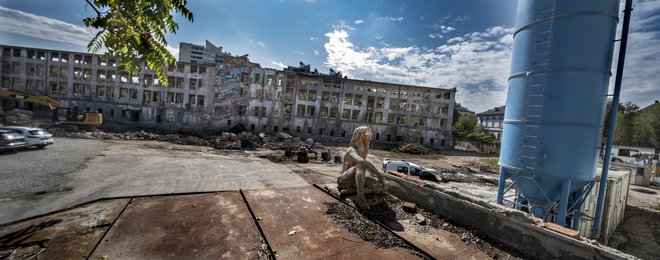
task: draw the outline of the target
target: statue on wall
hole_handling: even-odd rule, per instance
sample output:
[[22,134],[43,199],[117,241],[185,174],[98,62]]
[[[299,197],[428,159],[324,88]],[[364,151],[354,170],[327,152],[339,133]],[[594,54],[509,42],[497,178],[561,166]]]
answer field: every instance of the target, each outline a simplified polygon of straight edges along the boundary
[[[371,163],[366,159],[368,154],[372,133],[371,129],[366,126],[362,126],[355,129],[349,146],[344,156],[342,171],[337,180],[341,196],[344,196],[357,193],[356,203],[360,209],[367,209],[369,208],[364,195],[381,191],[385,188],[385,184],[383,174]],[[372,179],[366,178],[367,183],[365,183],[365,175],[367,171],[378,177],[378,183],[373,182]]]

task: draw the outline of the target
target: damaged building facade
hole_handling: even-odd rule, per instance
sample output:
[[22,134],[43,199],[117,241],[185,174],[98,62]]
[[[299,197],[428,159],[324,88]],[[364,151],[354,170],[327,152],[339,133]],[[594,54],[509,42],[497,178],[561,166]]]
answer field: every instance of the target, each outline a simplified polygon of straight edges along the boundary
[[[224,57],[220,47],[214,52],[216,63],[204,62],[179,62],[167,70],[169,87],[164,86],[147,67],[134,77],[117,71],[117,60],[96,54],[7,46],[0,46],[2,50],[0,74],[2,78],[2,88],[29,94],[50,96],[61,102],[63,106],[102,113],[105,121],[175,130],[183,128],[216,132],[244,127],[248,131],[271,134],[282,132],[303,138],[341,142],[349,140],[354,129],[365,124],[373,130],[373,142],[382,144],[405,142],[418,143],[438,149],[452,147],[451,131],[456,89],[435,88],[350,79],[336,72],[324,74],[309,70],[309,64],[279,70],[262,68],[246,59],[248,55]],[[17,104],[23,108],[45,113],[47,109],[29,104]],[[1,104],[5,108],[15,101],[3,100]],[[195,52],[206,53],[197,46]]]

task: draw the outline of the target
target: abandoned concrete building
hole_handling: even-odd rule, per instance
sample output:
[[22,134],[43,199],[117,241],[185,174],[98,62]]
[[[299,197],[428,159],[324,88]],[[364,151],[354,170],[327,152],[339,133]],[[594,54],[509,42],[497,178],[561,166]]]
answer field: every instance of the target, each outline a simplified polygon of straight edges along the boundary
[[[439,149],[452,146],[451,129],[456,89],[435,88],[350,79],[334,72],[324,74],[309,70],[309,65],[280,70],[261,68],[250,62],[217,63],[225,58],[215,56],[216,64],[204,63],[180,62],[167,70],[169,87],[163,86],[154,73],[147,68],[134,77],[117,71],[117,60],[96,54],[7,46],[0,46],[2,65],[0,72],[2,76],[2,88],[34,95],[46,95],[57,99],[63,106],[101,112],[106,122],[116,122],[168,129],[192,128],[197,130],[224,131],[242,124],[248,131],[269,133],[284,132],[296,136],[318,140],[347,141],[354,129],[364,124],[373,129],[373,143],[413,142]],[[48,114],[48,108],[13,100],[1,100],[3,108],[19,107],[35,111],[35,114]]]

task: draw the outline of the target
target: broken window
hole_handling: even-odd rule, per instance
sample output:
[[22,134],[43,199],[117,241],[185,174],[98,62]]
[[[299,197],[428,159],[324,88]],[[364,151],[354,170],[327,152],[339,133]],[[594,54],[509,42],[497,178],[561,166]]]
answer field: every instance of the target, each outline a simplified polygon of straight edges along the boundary
[[331,98],[330,92],[323,91],[322,94],[321,100],[324,101],[330,101],[330,96]]
[[307,134],[312,134],[312,129],[313,131],[312,127],[307,127]]
[[153,84],[153,75],[149,74],[145,74],[143,77],[143,85],[148,86],[152,86]]
[[285,91],[284,97],[284,101],[290,102],[293,101],[293,97],[294,89],[292,88],[286,88]]
[[388,114],[388,122],[386,123],[391,124],[395,124],[396,120],[396,115],[394,114]]
[[176,93],[175,99],[175,103],[178,104],[183,104],[183,93]]
[[329,107],[321,107],[320,112],[321,117],[324,118],[328,118],[329,114]]
[[21,74],[21,69],[20,62],[12,62],[12,73],[17,74]]
[[350,118],[351,110],[349,109],[343,109],[342,118],[344,120],[348,120]]
[[348,93],[344,95],[344,100],[343,104],[346,105],[352,105],[353,103],[353,94],[348,94]]
[[450,97],[451,93],[449,92],[445,92],[443,95],[443,99],[450,99]]
[[27,50],[27,58],[33,59],[37,59],[36,54],[35,56],[35,51],[33,50]]
[[79,96],[81,92],[81,85],[79,84],[73,84],[73,96]]
[[396,99],[392,99],[391,101],[390,99],[389,108],[390,109],[394,109],[394,110],[398,108],[399,107],[398,104],[398,100]]
[[298,105],[297,107],[297,111],[296,116],[299,117],[304,117],[305,111],[305,105]]
[[316,97],[317,93],[316,90],[309,90],[307,97],[307,100],[310,101],[316,101]]
[[443,115],[448,115],[449,109],[449,105],[447,104],[442,104],[441,113]]
[[447,119],[444,119],[444,118],[440,120],[440,124],[439,128],[443,129],[447,127]]
[[59,94],[66,95],[67,93],[67,83],[65,82],[60,82],[59,85]]
[[123,83],[128,83],[128,75],[126,74],[121,74],[120,77],[120,82]]
[[288,118],[289,117],[291,116],[292,110],[292,104],[285,104],[283,110],[283,116]]
[[197,98],[197,102],[198,106],[204,106],[205,104],[205,96],[201,95],[198,95]]
[[108,71],[107,74],[107,78],[106,76],[107,82],[112,83],[114,83],[116,81],[116,77],[117,77],[114,71]]
[[362,96],[360,95],[356,95],[354,96],[353,105],[356,106],[361,106],[362,104]]
[[196,95],[192,94],[189,94],[188,104],[189,103],[191,105],[195,105],[197,104]]
[[83,96],[88,97],[92,96],[91,95],[91,86],[87,84],[83,85]]
[[383,123],[383,113],[381,112],[376,112],[374,115],[374,123]]
[[318,135],[323,135],[324,129],[323,128],[319,128],[318,131]]
[[82,56],[83,55],[77,54],[75,55],[74,56],[74,63],[77,64],[82,64],[83,61],[81,60],[83,59]]
[[137,89],[131,88],[130,91],[130,100],[137,100],[138,98],[138,93]]
[[296,132],[299,133],[301,132],[301,126],[296,126]]
[[[52,94],[57,93],[58,89],[58,83],[56,82],[51,82],[50,85],[50,90]],[[3,85],[8,85],[8,83],[6,84],[3,83]]]
[[68,68],[66,67],[60,67],[60,78],[63,79],[68,79]]
[[74,80],[82,80],[83,78],[83,72],[81,68],[74,68],[73,75]]
[[398,115],[398,123],[396,124],[400,125],[404,125],[405,123],[405,116],[403,115]]
[[185,88],[184,87],[184,78],[178,77],[176,77],[176,88],[181,89]]
[[128,99],[129,95],[129,92],[127,88],[120,88],[120,92],[119,99]]
[[97,96],[100,97],[105,97],[106,95],[106,87],[104,86],[97,86]]
[[131,83],[134,84],[139,84],[139,77],[135,76],[132,76],[131,79]]
[[300,89],[298,94],[298,98],[296,99],[301,100],[307,100],[307,90],[305,89]]
[[[100,82],[105,82],[107,77],[106,76],[106,72],[103,70],[98,70],[97,73],[97,81]],[[75,74],[75,68],[74,70],[74,76]]]
[[84,69],[83,72],[83,78],[86,80],[92,80],[92,70],[90,69]]
[[158,91],[154,91],[152,94],[152,102],[160,102],[161,100],[161,93]]
[[359,119],[360,110],[353,110],[352,113],[351,120],[358,121]]
[[189,80],[189,89],[192,90],[197,90],[199,85],[199,81],[200,81],[199,79],[191,78]]
[[329,117],[332,118],[336,119],[338,115],[338,108],[336,107],[332,107],[331,106],[330,111]]
[[313,106],[307,106],[306,114],[305,116],[309,117],[313,117],[315,114],[315,107]]
[[37,76],[44,76],[45,74],[45,65],[41,64],[37,64]]
[[55,78],[59,78],[59,73],[60,71],[58,66],[52,65],[50,67],[50,77]]
[[92,64],[92,56],[90,55],[85,55],[83,59],[83,64]]

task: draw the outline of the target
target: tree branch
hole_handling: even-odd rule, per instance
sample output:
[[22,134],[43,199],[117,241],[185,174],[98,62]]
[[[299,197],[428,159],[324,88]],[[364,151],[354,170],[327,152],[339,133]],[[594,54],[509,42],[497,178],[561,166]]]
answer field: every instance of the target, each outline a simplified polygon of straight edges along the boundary
[[97,17],[100,18],[101,18],[101,14],[100,12],[90,0],[86,0],[86,1],[94,10],[97,14]]

